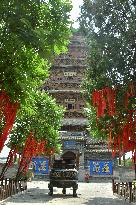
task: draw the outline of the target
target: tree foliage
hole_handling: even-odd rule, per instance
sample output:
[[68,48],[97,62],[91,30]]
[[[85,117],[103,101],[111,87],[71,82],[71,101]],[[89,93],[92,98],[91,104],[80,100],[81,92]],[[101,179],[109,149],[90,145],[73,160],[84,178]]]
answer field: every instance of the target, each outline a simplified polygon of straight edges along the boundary
[[[96,125],[99,132],[97,136],[102,136],[100,131],[105,131],[105,137],[107,134],[110,127],[112,129],[112,133],[115,136],[121,132],[123,125],[127,122],[128,110],[125,105],[125,99],[129,89],[130,89],[130,84],[133,83],[133,96],[129,96],[129,110],[135,110],[135,101],[136,79],[136,12],[136,4],[134,0],[109,0],[111,1],[103,0],[85,0],[81,8],[80,27],[81,30],[86,37],[88,46],[88,66],[86,78],[84,85],[88,93],[89,104],[93,104],[91,97],[94,90],[101,90],[101,92],[103,88],[109,87],[116,90],[116,113],[113,117],[109,116],[106,109],[104,117],[100,117],[96,124],[96,119],[94,119],[95,112],[93,108],[89,106],[87,110],[90,122],[90,129],[92,133],[96,131]],[[133,113],[133,121],[135,116],[135,113]],[[123,140],[121,137],[121,141]]]
[[81,9],[80,25],[82,30],[86,36],[88,40],[89,44],[90,55],[89,60],[89,69],[90,77],[97,83],[97,87],[108,86],[122,84],[126,85],[130,80],[135,80],[136,55],[136,44],[135,40],[136,28],[136,18],[135,1],[131,0],[130,1],[126,0],[125,1],[119,0],[120,1],[114,0],[109,1],[99,0],[92,1],[90,0],[86,0],[83,5]]
[[33,87],[37,87],[41,85],[41,81],[45,80],[48,75],[48,69],[51,62],[51,58],[56,54],[65,50],[68,40],[70,33],[69,26],[70,22],[68,17],[71,7],[69,1],[56,0],[56,1],[51,0],[47,1],[35,0],[31,0],[27,1],[23,0],[20,1],[16,0],[8,0],[6,1],[2,0],[0,7],[0,53],[1,57],[0,62],[0,77],[1,79],[0,86],[5,89],[7,93],[11,96],[14,101],[24,102],[26,97],[30,94]]
[[10,136],[9,146],[12,147],[17,147],[19,152],[21,152],[24,146],[25,142],[27,138],[31,131],[33,135],[37,141],[44,141],[44,140],[48,142],[47,147],[53,147],[57,150],[59,135],[59,131],[61,124],[61,120],[63,116],[64,110],[65,109],[61,106],[57,106],[56,103],[55,99],[52,99],[47,93],[39,91],[35,92],[37,93],[34,93],[31,105],[27,111],[25,106],[19,111],[15,121],[14,128],[11,133]]
[[[45,93],[39,92],[38,90],[45,80],[49,75],[49,71],[53,58],[60,53],[66,51],[70,35],[71,35],[70,28],[71,23],[69,19],[69,13],[72,7],[69,0],[26,0],[2,0],[0,7],[0,85],[0,90],[3,90],[9,97],[12,103],[18,102],[20,106],[17,115],[13,130],[10,137],[10,145],[24,143],[28,132],[33,131],[37,139],[48,139],[49,144],[55,145],[58,135],[58,130],[60,127],[60,122],[62,115],[63,109],[57,106],[54,100]],[[4,119],[3,122],[2,126],[4,126]]]

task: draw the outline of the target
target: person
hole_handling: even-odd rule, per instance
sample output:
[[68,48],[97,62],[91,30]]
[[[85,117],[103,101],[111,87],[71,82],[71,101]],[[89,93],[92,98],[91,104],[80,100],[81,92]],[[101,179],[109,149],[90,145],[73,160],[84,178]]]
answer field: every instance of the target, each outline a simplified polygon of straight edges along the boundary
[[85,175],[85,180],[88,184],[90,177],[88,173],[87,172]]

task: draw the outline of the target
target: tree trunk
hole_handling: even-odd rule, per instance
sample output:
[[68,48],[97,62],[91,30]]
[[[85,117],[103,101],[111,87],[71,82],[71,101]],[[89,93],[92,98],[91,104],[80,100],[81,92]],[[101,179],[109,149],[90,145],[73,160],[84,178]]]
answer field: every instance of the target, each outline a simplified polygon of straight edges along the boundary
[[123,160],[124,166],[126,165],[125,160],[125,153],[123,156]]
[[135,164],[135,180],[136,178],[136,162]]
[[119,165],[121,165],[121,157],[119,155]]
[[7,161],[4,165],[0,174],[0,180],[4,178],[4,175],[8,168],[8,164]]

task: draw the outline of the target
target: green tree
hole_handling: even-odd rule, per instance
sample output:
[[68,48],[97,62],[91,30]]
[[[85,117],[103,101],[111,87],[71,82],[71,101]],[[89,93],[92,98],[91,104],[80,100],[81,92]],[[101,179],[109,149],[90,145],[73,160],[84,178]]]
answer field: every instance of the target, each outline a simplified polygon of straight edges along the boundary
[[81,8],[81,12],[80,23],[81,29],[87,37],[89,45],[90,55],[89,60],[89,68],[90,74],[92,78],[97,84],[97,88],[107,85],[109,86],[114,85],[116,86],[121,84],[125,85],[131,80],[135,81],[136,54],[135,50],[136,50],[135,36],[136,32],[136,20],[135,1],[121,0],[117,1],[117,0],[106,1],[100,0],[90,1],[92,0],[86,0]]
[[[16,158],[16,152],[21,156],[21,163],[19,160],[19,166],[18,171],[16,177],[19,178],[23,173],[23,175],[27,172],[29,163],[34,156],[40,155],[46,156],[54,154],[54,152],[59,152],[60,147],[59,140],[59,130],[61,126],[61,123],[64,112],[64,108],[61,106],[57,106],[55,99],[54,99],[45,92],[38,91],[31,93],[31,102],[28,98],[29,106],[22,105],[21,109],[18,111],[14,125],[12,130],[10,134],[10,138],[7,146],[11,148],[9,155],[0,175],[0,178],[2,178],[7,170]],[[27,143],[27,147],[26,144],[30,138],[30,134],[33,138],[35,140],[30,143]],[[45,144],[44,145],[40,145],[37,151],[37,144],[31,144],[33,142]],[[27,149],[27,155],[26,152],[26,147]]]
[[35,0],[23,1],[25,0],[6,0],[8,1],[1,0],[0,11],[0,53],[1,57],[0,62],[0,80],[1,78],[0,86],[5,89],[12,99],[12,100],[25,103],[26,96],[29,96],[34,87],[40,86],[42,82],[48,75],[48,70],[51,60],[54,55],[66,50],[66,46],[68,43],[70,32],[70,26],[69,13],[71,9],[71,5],[68,0],[63,1],[59,0],[54,1],[52,0],[47,1]]
[[46,93],[45,92],[37,91],[37,92],[33,94],[33,98],[31,104],[31,106],[26,108],[25,106],[19,111],[16,118],[14,127],[10,135],[10,140],[8,144],[9,147],[17,147],[19,152],[21,153],[23,149],[26,139],[31,131],[37,141],[41,141],[46,140],[48,141],[47,147],[49,148],[53,147],[57,150],[58,148],[59,132],[61,125],[61,121],[64,113],[64,109],[62,106],[58,106],[56,103],[55,99],[54,99]]
[[[0,62],[0,91],[4,90],[10,99],[12,103],[17,102],[20,104],[18,116],[26,114],[27,111],[28,118],[31,117],[31,113],[39,114],[39,110],[34,107],[38,102],[38,98],[34,96],[34,92],[39,92],[37,91],[49,75],[49,68],[55,55],[66,51],[67,46],[71,32],[70,31],[70,26],[69,13],[71,9],[71,3],[67,0],[51,0],[47,1],[35,0],[8,0],[6,1],[2,0],[0,7],[0,53],[1,57]],[[2,116],[2,126],[4,126],[4,121],[3,112],[1,112],[0,117]],[[57,121],[57,115],[52,115],[52,119]],[[31,119],[30,125],[31,129],[35,126]],[[44,111],[41,115],[39,119],[43,120]],[[47,129],[53,132],[51,125]],[[50,104],[47,103],[47,109],[50,109]],[[4,135],[4,139],[0,138],[3,142],[7,138]],[[39,99],[42,98],[42,92],[40,98],[40,93],[38,93]],[[55,106],[52,108],[55,113]],[[46,117],[46,121],[49,121],[48,117]],[[55,135],[55,130],[51,136]],[[47,95],[45,99],[48,101]],[[4,102],[0,109],[4,106]],[[42,129],[38,131],[42,133]],[[43,135],[39,133],[39,136]],[[7,134],[9,132],[4,132]],[[25,113],[23,113],[25,109]]]
[[[89,129],[93,133],[98,130],[97,136],[99,137],[102,136],[101,131],[104,131],[105,135],[104,138],[106,137],[108,132],[109,132],[109,128],[112,129],[113,141],[113,146],[114,146],[117,134],[120,134],[120,146],[122,145],[123,141],[121,134],[123,126],[127,123],[130,109],[131,111],[135,111],[135,97],[136,75],[135,71],[136,63],[136,12],[135,8],[136,4],[134,0],[113,0],[109,1],[105,0],[85,0],[81,8],[80,27],[81,30],[86,37],[88,46],[88,65],[86,79],[84,83],[88,94],[89,105],[87,109],[87,113],[89,117],[90,125]],[[110,88],[115,89],[116,93],[116,99],[112,99],[116,101],[116,113],[113,117],[108,115],[108,110],[105,109],[104,116],[99,118],[97,122],[95,118],[91,116],[94,116],[96,112],[93,107],[93,102],[92,98],[90,100],[90,93],[92,97],[93,90],[102,90],[107,87]],[[125,103],[126,93],[129,94],[129,108],[126,108]],[[131,112],[132,116],[133,122],[135,118],[135,112]],[[132,93],[130,95],[130,89],[133,87]],[[106,104],[109,99],[105,98]],[[130,86],[130,83],[133,83],[133,86]],[[135,139],[134,139],[133,143],[136,144]],[[134,132],[134,126],[133,128],[133,134]],[[134,151],[134,148],[131,149]]]

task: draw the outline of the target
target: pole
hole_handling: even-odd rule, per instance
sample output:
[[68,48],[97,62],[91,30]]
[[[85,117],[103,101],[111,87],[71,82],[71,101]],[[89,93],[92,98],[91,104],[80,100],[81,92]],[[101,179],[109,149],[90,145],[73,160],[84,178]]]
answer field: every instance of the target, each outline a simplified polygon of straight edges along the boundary
[[135,180],[136,178],[136,162],[135,164]]

